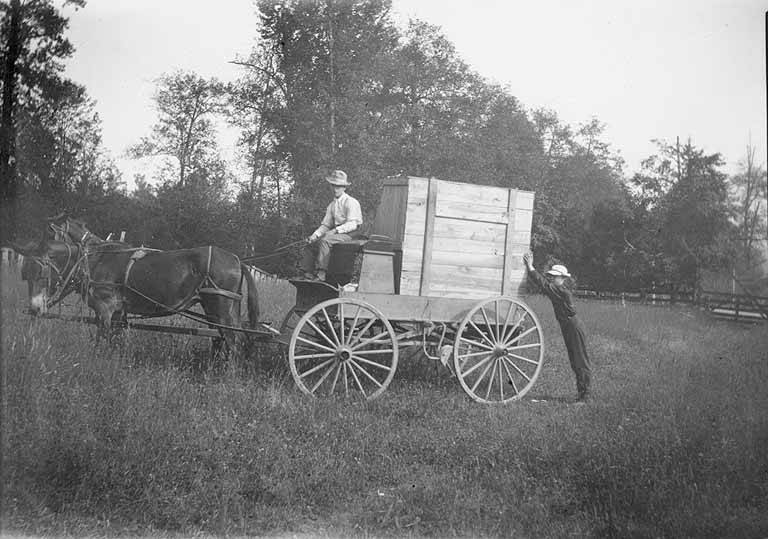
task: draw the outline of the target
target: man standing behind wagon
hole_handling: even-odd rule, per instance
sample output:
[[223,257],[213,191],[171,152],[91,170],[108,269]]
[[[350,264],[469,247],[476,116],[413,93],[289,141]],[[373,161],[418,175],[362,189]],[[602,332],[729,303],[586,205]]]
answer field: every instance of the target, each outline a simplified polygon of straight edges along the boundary
[[324,217],[320,225],[308,239],[301,266],[305,278],[325,281],[331,249],[334,244],[352,240],[359,236],[362,223],[362,215],[360,202],[345,192],[349,184],[345,171],[335,170],[324,179],[333,187],[334,199],[328,206]]

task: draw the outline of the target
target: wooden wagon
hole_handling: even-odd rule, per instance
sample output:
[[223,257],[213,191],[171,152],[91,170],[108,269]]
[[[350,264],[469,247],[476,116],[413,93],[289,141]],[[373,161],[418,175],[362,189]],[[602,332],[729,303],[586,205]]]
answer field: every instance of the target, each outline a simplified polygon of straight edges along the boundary
[[[534,194],[526,191],[445,181],[433,178],[401,177],[386,179],[370,239],[334,246],[326,282],[291,280],[297,291],[296,305],[284,320],[280,331],[288,346],[288,357],[293,378],[302,391],[315,397],[340,393],[373,399],[386,390],[396,371],[400,349],[407,346],[421,346],[425,354],[452,369],[463,388],[474,400],[486,403],[504,403],[519,399],[532,387],[541,370],[544,351],[541,327],[534,313],[518,298],[526,277],[521,257],[529,248]],[[356,257],[359,261],[359,277],[352,275]]]

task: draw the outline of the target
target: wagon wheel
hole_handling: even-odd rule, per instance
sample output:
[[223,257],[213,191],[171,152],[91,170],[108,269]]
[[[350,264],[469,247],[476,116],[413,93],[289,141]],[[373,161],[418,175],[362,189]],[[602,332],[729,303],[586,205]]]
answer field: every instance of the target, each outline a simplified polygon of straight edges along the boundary
[[360,395],[364,398],[371,399],[378,397],[390,383],[396,369],[398,358],[398,347],[395,333],[389,321],[374,307],[368,303],[354,298],[334,298],[314,306],[302,316],[292,334],[289,346],[289,362],[292,374],[301,391],[312,396],[341,394],[348,395]]
[[518,400],[530,390],[539,375],[543,362],[544,346],[540,324],[532,310],[519,300],[506,297],[498,297],[480,302],[466,315],[459,327],[454,347],[454,368],[462,388],[476,401],[486,403],[502,403]]

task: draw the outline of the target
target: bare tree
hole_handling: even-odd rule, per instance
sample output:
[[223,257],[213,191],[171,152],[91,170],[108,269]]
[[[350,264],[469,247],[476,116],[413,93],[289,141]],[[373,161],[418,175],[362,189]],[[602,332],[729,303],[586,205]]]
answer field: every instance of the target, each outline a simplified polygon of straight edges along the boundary
[[751,136],[744,157],[739,163],[740,170],[732,179],[737,210],[737,222],[741,244],[742,258],[746,271],[750,271],[754,263],[761,260],[755,260],[755,252],[760,243],[766,241],[768,205],[766,201],[768,186],[766,178],[766,170],[755,162],[756,147],[751,143]]

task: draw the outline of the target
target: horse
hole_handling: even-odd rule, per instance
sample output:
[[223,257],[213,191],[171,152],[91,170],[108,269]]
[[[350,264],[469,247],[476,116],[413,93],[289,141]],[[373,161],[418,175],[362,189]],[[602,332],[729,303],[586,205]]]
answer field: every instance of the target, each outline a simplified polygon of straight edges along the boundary
[[92,247],[59,240],[43,239],[33,251],[18,245],[14,247],[31,260],[23,275],[29,286],[29,307],[32,314],[38,314],[78,289],[84,300],[95,313],[100,335],[109,336],[113,319],[124,319],[128,314],[155,317],[183,314],[194,316],[188,309],[200,303],[205,314],[205,321],[217,325],[221,335],[231,350],[235,350],[237,343],[235,328],[241,327],[240,300],[243,283],[247,285],[248,326],[255,327],[259,317],[258,299],[255,281],[247,267],[236,255],[214,246],[167,251],[133,248],[126,244],[117,242],[103,242]]

